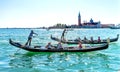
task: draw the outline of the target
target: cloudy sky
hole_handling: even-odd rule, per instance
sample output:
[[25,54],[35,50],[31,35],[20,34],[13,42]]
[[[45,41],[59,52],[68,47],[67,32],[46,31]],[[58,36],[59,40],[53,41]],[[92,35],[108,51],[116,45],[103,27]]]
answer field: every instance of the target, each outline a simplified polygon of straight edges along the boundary
[[0,27],[37,27],[50,26],[54,25],[58,23],[64,23],[68,25],[75,24],[77,24],[78,13],[80,12],[82,20],[82,22],[91,20],[89,19],[92,18],[93,18],[94,21],[102,21],[100,22],[106,24],[110,23],[115,24],[119,24],[120,22],[120,0],[0,0]]

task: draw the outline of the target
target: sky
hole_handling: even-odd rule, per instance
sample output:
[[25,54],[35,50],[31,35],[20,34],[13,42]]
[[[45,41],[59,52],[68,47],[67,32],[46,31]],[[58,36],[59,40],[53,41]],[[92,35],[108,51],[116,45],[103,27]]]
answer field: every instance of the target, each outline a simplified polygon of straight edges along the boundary
[[52,26],[58,23],[67,24],[67,25],[78,24],[78,14],[80,11],[82,23],[85,21],[89,22],[88,21],[92,18],[95,21],[99,21],[103,24],[120,24],[120,0],[0,0],[0,26],[1,28],[6,27],[41,27],[46,26],[44,27]]

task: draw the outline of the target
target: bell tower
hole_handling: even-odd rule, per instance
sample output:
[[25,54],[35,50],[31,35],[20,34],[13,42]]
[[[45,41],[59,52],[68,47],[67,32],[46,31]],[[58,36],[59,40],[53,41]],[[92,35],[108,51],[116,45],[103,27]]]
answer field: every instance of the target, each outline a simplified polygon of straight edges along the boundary
[[79,11],[78,18],[78,26],[82,26],[81,21],[81,16]]

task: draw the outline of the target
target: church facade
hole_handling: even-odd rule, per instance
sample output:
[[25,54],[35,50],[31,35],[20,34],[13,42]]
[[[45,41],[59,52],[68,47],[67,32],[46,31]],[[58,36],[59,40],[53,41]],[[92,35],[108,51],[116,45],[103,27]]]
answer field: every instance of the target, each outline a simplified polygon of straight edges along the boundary
[[78,26],[81,28],[101,28],[101,24],[99,20],[99,22],[93,22],[95,21],[91,18],[89,22],[87,22],[81,23],[81,16],[79,11],[78,18]]
[[81,20],[82,22],[80,13],[79,11],[78,18],[78,24],[66,25],[68,24],[60,24],[62,23],[58,24],[57,24],[54,26],[48,27],[51,28],[110,28],[110,27],[115,25],[113,24],[101,24],[101,22],[100,21],[96,22],[93,22],[95,21],[91,18],[88,22],[86,21],[85,20],[82,24]]

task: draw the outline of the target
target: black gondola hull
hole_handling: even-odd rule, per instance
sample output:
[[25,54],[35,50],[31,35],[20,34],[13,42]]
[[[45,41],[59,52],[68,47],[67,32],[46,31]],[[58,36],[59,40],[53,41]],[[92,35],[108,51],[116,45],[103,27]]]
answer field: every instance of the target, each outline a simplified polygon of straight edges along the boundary
[[[78,44],[79,43],[79,40],[75,41],[77,40],[65,40],[67,41],[63,40],[62,40],[56,37],[53,37],[51,34],[51,39],[56,41],[61,42],[67,44]],[[102,41],[101,39],[101,42],[96,41],[98,40],[89,41],[91,40],[84,41],[86,40],[80,40],[81,43],[84,44],[98,44],[107,43],[107,39],[103,39]],[[116,38],[109,39],[109,42],[116,42],[118,40],[119,36],[119,33]]]
[[10,39],[9,42],[10,44],[21,49],[22,49],[33,52],[87,52],[100,50],[107,49],[108,48],[108,44],[107,43],[103,44],[99,45],[101,46],[88,47],[80,49],[73,49],[76,47],[66,47],[62,49],[56,49],[58,48],[52,49],[44,49],[31,47],[23,45],[17,42],[15,42]]

